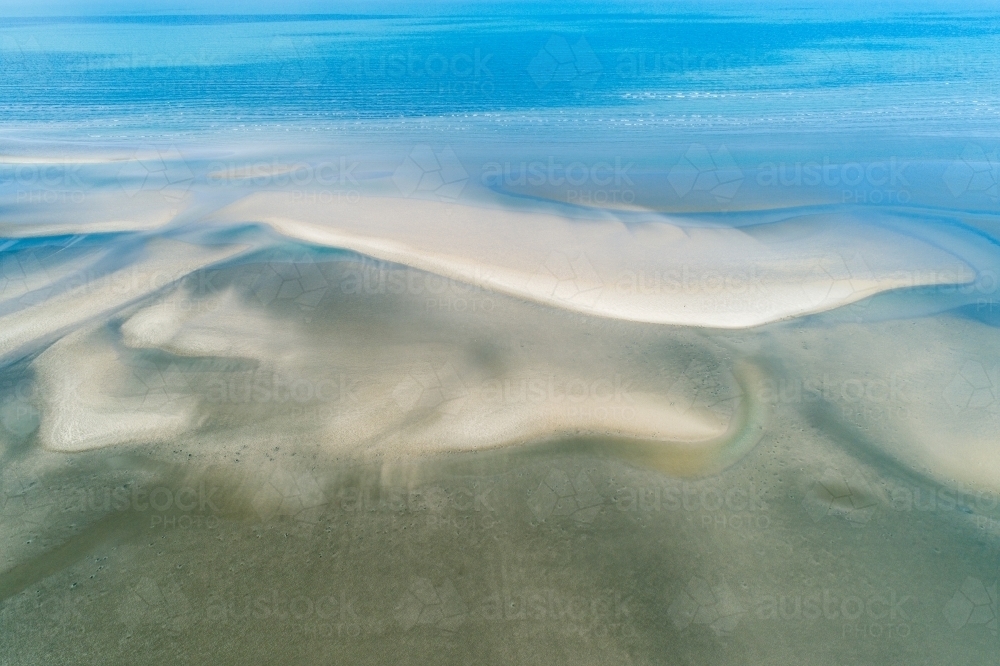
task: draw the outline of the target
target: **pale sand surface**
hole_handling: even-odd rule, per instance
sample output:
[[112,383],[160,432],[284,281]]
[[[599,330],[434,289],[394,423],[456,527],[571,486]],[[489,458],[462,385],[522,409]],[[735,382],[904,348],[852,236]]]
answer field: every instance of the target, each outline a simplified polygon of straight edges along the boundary
[[[577,315],[555,313],[482,290],[473,295],[483,311],[475,315],[429,311],[426,294],[376,295],[382,305],[366,305],[367,298],[341,290],[362,273],[413,284],[433,278],[412,269],[382,267],[350,259],[322,264],[306,264],[337,290],[306,321],[281,298],[263,307],[251,288],[270,268],[269,264],[240,265],[211,278],[220,290],[201,298],[182,287],[124,312],[110,323],[87,327],[54,343],[32,363],[45,398],[40,434],[42,445],[62,452],[170,439],[183,429],[195,430],[209,418],[265,420],[277,429],[299,427],[294,406],[330,408],[330,414],[311,424],[312,436],[334,452],[408,453],[491,448],[573,435],[600,435],[654,442],[662,449],[665,468],[682,464],[669,462],[672,449],[681,458],[703,446],[714,451],[747,428],[745,389],[753,371],[729,366],[725,350],[699,334],[674,332],[669,340],[626,343],[612,323],[593,322],[568,336],[562,327],[573,321],[585,324]],[[352,317],[341,316],[342,308],[351,308]]]
[[122,168],[116,165],[110,172],[101,174],[61,172],[57,185],[50,189],[42,189],[31,184],[20,185],[0,198],[4,211],[0,224],[0,234],[7,239],[83,234],[97,234],[154,230],[167,225],[188,207],[190,202],[190,178],[154,191],[137,188],[125,190],[121,187],[94,187],[89,180],[96,177],[119,186],[115,169]]
[[[903,215],[876,215],[876,223],[814,212],[738,229],[657,222],[627,225],[605,210],[582,220],[556,214],[415,201],[365,199],[366,233],[347,214],[269,193],[238,202],[200,226],[186,227],[173,217],[159,230],[107,235],[102,242],[21,238],[5,260],[0,336],[6,361],[0,392],[0,436],[4,444],[1,611],[16,655],[40,662],[71,650],[125,659],[138,654],[196,663],[210,651],[228,664],[268,651],[310,663],[335,653],[356,663],[384,663],[385,644],[404,647],[411,663],[504,659],[586,663],[688,661],[839,664],[846,653],[860,663],[943,663],[988,651],[989,630],[956,644],[956,591],[995,575],[988,566],[998,535],[997,377],[987,316],[966,316],[988,293],[989,252],[955,229],[932,227],[912,235]],[[652,275],[679,265],[713,280],[668,288],[615,289],[622,269]],[[729,266],[755,268],[759,300],[716,281]],[[570,237],[578,254],[557,254]]]
[[[137,255],[129,265],[107,272],[84,273],[81,279],[69,279],[66,288],[39,302],[23,301],[21,307],[2,317],[3,327],[0,331],[0,355],[9,355],[42,341],[51,341],[53,336],[79,325],[96,316],[110,314],[130,303],[150,295],[200,268],[244,251],[245,247],[204,247],[167,239],[154,239],[136,250]],[[52,280],[53,286],[60,283],[56,280]]]
[[[628,226],[607,210],[580,221],[552,213],[367,196],[355,204],[321,205],[286,192],[251,194],[215,214],[199,233],[213,233],[214,242],[138,236],[121,266],[114,266],[95,247],[67,247],[44,257],[32,248],[7,258],[0,350],[12,360],[58,340],[30,363],[40,387],[40,443],[53,450],[74,451],[161,440],[204,427],[220,404],[235,412],[232,383],[250,393],[261,376],[301,383],[301,391],[347,393],[342,406],[315,429],[333,451],[427,452],[491,448],[577,436],[610,437],[632,442],[662,468],[692,475],[718,469],[755,442],[764,403],[750,386],[770,381],[758,360],[700,333],[663,329],[673,343],[656,354],[655,365],[615,329],[614,320],[737,329],[842,307],[893,288],[959,283],[958,291],[973,293],[989,255],[958,233],[930,227],[914,235],[903,218],[883,215],[870,221],[818,213],[742,228],[694,227],[660,221]],[[983,346],[989,329],[969,320],[924,320],[917,329],[894,323],[856,325],[835,355],[852,391],[867,375],[896,377],[916,366],[910,344],[926,344],[918,390],[890,385],[891,400],[916,399],[895,417],[879,420],[887,435],[876,445],[910,467],[933,470],[933,476],[992,488],[992,457],[977,421],[951,403],[992,384],[991,368],[973,369],[972,389],[938,386],[928,378],[954,360],[956,345]],[[354,258],[321,258],[321,250],[293,250],[274,262],[219,264],[275,239],[239,237],[227,229],[264,221],[282,236],[396,263],[384,265]],[[389,299],[395,310],[343,320],[331,302],[358,302],[371,295]],[[561,328],[559,310],[600,316],[602,337]],[[945,326],[938,338],[961,328],[960,342],[901,343],[928,326]],[[531,346],[490,343],[495,333],[501,340],[539,337]],[[280,307],[291,304],[316,316],[289,318]],[[527,306],[510,296],[556,307],[556,311]],[[882,334],[900,338],[890,348],[875,342]],[[828,372],[809,367],[799,384]],[[938,442],[949,432],[961,442],[943,448]],[[463,341],[471,327],[481,331],[478,343]],[[405,323],[416,311],[425,322],[418,328]],[[899,445],[893,433],[918,432]],[[76,230],[95,231],[84,218]]]
[[[842,425],[844,438],[855,446],[888,455],[906,467],[941,484],[997,493],[1000,489],[1000,458],[996,433],[1000,420],[1000,369],[993,351],[996,328],[956,315],[912,321],[891,321],[865,325],[844,323],[802,329],[792,338],[800,344],[780,344],[780,354],[798,377],[766,388],[773,398],[796,405],[821,424],[828,419]],[[838,359],[837,363],[821,362],[830,358]]]
[[974,281],[973,268],[935,244],[877,224],[848,217],[810,216],[785,224],[762,240],[741,229],[685,228],[665,220],[631,229],[608,213],[605,219],[574,221],[557,215],[394,198],[363,199],[358,203],[315,203],[290,193],[256,193],[220,211],[213,219],[229,222],[265,222],[281,234],[311,243],[349,249],[384,260],[401,263],[546,304],[602,316],[653,323],[726,328],[741,328],[845,305],[890,288]]

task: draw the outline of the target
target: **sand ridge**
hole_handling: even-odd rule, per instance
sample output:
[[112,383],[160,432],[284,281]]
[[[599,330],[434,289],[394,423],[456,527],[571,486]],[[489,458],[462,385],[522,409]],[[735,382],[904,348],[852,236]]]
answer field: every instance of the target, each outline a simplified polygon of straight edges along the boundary
[[924,285],[969,283],[977,278],[973,267],[941,247],[885,226],[843,216],[803,217],[762,241],[737,228],[683,228],[665,221],[629,229],[609,213],[605,219],[580,221],[546,212],[513,211],[420,200],[365,198],[359,203],[321,204],[288,193],[258,192],[228,206],[208,218],[217,222],[265,222],[282,235],[315,244],[347,249],[549,305],[599,316],[650,323],[723,328],[744,328],[836,308],[886,290]]

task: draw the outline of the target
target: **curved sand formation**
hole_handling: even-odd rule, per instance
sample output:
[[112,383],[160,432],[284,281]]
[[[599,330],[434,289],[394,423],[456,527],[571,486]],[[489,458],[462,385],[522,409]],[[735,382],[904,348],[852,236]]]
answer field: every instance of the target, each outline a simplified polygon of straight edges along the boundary
[[[591,442],[675,474],[709,474],[734,462],[760,438],[765,403],[754,394],[762,372],[754,361],[699,338],[703,360],[692,365],[690,349],[605,364],[559,357],[555,349],[588,349],[599,357],[632,343],[634,322],[738,330],[835,309],[899,287],[975,284],[991,257],[959,230],[931,225],[915,234],[905,217],[810,214],[744,227],[687,227],[663,217],[628,226],[609,211],[584,221],[557,214],[375,197],[352,204],[321,204],[290,193],[260,191],[207,216],[197,234],[138,233],[154,210],[167,215],[159,198],[132,202],[146,216],[103,250],[65,248],[40,263],[17,259],[23,276],[4,285],[0,353],[13,361],[51,344],[31,365],[40,386],[40,442],[51,451],[84,451],[108,446],[156,444],[221,423],[259,422],[276,429],[301,430],[333,450],[374,453],[479,450],[525,443],[566,441]],[[276,399],[278,377],[315,394],[338,387],[333,405],[309,398],[310,422],[301,423],[302,405]],[[449,309],[463,288],[490,303],[490,310],[458,317]],[[566,311],[595,315],[602,335],[600,344],[579,336]],[[640,388],[620,389],[610,377],[640,378],[653,357],[658,368]],[[309,243],[282,259],[247,264],[286,245],[281,238]],[[323,254],[322,247],[353,251],[400,267]],[[645,334],[674,341],[698,335],[670,327]],[[261,221],[279,234],[279,239],[238,231]],[[364,272],[374,268],[397,277],[373,286]],[[262,404],[233,397],[241,390],[271,395]],[[495,348],[488,363],[470,350],[484,344]],[[72,229],[96,232],[105,228],[84,219]],[[422,322],[416,331],[388,334],[382,326],[408,331],[414,316]],[[189,277],[196,276],[209,287],[191,291]],[[341,307],[352,307],[349,325],[337,317]],[[393,314],[374,314],[381,298]],[[503,341],[529,341],[530,352]],[[429,286],[435,278],[447,288],[443,294]],[[241,253],[249,257],[241,264],[225,264]],[[285,299],[298,306],[289,320]],[[465,334],[449,330],[461,318]],[[524,301],[556,307],[541,311]]]
[[611,215],[599,220],[573,220],[553,214],[458,206],[420,200],[365,198],[358,203],[321,204],[293,194],[257,192],[211,216],[215,222],[265,222],[281,234],[313,244],[343,248],[545,304],[594,315],[639,322],[722,328],[744,328],[835,308],[889,289],[938,284],[960,284],[975,280],[974,270],[965,261],[936,245],[884,225],[843,216],[807,216],[774,226],[774,232],[754,235],[737,228],[686,228],[666,221],[629,228]]
[[[760,438],[761,416],[748,393],[755,370],[745,361],[729,369],[724,349],[697,335],[643,335],[638,348],[625,342],[624,332],[600,324],[567,328],[567,317],[496,295],[492,311],[473,316],[466,325],[495,337],[485,350],[482,336],[425,315],[421,327],[410,326],[421,298],[383,299],[383,305],[340,293],[308,322],[281,310],[282,299],[262,305],[247,286],[268,267],[250,264],[224,268],[219,292],[202,298],[182,286],[59,339],[32,363],[42,390],[40,442],[51,451],[75,452],[116,445],[155,445],[225,423],[285,432],[300,431],[328,450],[372,454],[475,450],[569,438],[606,440],[606,448],[666,470],[687,475],[707,474],[734,461]],[[345,258],[321,267],[332,280],[356,269],[356,260]],[[357,308],[348,322],[336,316],[341,307]],[[397,267],[400,276],[415,272]]]

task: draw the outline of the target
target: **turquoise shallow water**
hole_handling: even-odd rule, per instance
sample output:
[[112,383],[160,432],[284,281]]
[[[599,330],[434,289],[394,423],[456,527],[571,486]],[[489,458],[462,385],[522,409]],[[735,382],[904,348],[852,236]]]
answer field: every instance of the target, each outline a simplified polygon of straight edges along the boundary
[[[589,6],[554,14],[545,5],[514,6],[488,13],[447,5],[425,10],[375,6],[371,14],[275,15],[18,16],[5,19],[0,43],[1,103],[8,152],[40,151],[32,141],[59,141],[58,152],[112,147],[124,159],[149,142],[162,152],[176,146],[193,185],[212,181],[208,172],[239,170],[246,158],[232,159],[234,146],[267,145],[261,160],[330,162],[323,183],[344,191],[354,178],[389,175],[418,144],[450,149],[471,183],[466,198],[478,186],[584,204],[630,204],[662,211],[732,211],[818,204],[926,207],[994,212],[997,206],[995,120],[1000,91],[993,76],[999,57],[996,17],[975,8],[959,13],[926,6],[909,15],[862,8],[673,10],[644,6],[618,12]],[[15,203],[74,196],[80,190],[107,185],[95,173],[3,167],[0,184]]]
[[535,125],[541,139],[562,126],[576,130],[585,122],[596,130],[645,133],[646,140],[664,140],[679,132],[749,133],[859,131],[870,137],[929,135],[959,136],[989,131],[998,93],[992,76],[997,58],[996,18],[982,12],[891,15],[875,20],[850,8],[822,13],[774,11],[704,13],[651,11],[549,14],[542,8],[518,11],[516,6],[498,14],[454,10],[445,14],[353,15],[170,16],[10,18],[4,21],[4,116],[8,123],[74,123],[82,128],[160,131],[222,130],[271,124],[308,128],[337,128],[353,121],[448,120],[485,132]]

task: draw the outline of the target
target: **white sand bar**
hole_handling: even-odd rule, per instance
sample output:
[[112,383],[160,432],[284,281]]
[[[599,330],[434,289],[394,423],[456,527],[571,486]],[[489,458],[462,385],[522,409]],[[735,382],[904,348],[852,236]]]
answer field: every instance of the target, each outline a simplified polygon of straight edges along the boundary
[[575,220],[549,213],[515,211],[399,198],[362,198],[358,203],[322,203],[289,193],[259,192],[234,203],[213,216],[216,222],[261,222],[290,237],[316,244],[348,249],[526,299],[594,315],[642,322],[722,328],[743,328],[835,308],[892,288],[969,282],[975,278],[972,268],[958,257],[923,240],[882,225],[844,215],[811,215],[784,221],[763,234],[736,228],[687,228],[665,221],[630,227],[611,215],[599,220]]

